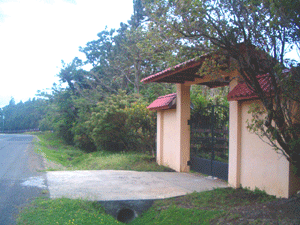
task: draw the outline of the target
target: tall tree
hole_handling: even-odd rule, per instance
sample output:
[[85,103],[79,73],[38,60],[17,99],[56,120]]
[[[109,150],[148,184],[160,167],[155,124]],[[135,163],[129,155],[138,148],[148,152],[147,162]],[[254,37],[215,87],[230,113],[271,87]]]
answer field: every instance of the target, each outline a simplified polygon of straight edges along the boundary
[[146,16],[145,9],[144,5],[143,4],[142,0],[133,0],[133,14],[130,22],[134,28],[136,28],[140,26],[143,22],[144,21]]

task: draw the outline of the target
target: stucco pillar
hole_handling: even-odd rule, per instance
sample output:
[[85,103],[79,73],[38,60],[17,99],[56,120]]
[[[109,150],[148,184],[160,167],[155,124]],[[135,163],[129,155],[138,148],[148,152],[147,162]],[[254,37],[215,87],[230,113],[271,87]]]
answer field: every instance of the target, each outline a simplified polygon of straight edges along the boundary
[[176,109],[176,132],[177,134],[175,138],[177,143],[176,148],[177,148],[174,153],[178,154],[179,158],[177,158],[179,163],[177,171],[180,172],[189,172],[190,168],[187,164],[190,159],[190,126],[188,125],[188,121],[190,118],[190,86],[187,86],[183,84],[176,84],[177,88]]
[[235,188],[241,187],[240,186],[240,181],[241,159],[241,107],[238,101],[230,101],[229,104],[229,168],[228,181],[229,185]]
[[164,112],[162,111],[157,111],[157,153],[156,158],[157,162],[159,165],[163,165],[163,137],[164,131],[163,133],[164,119]]

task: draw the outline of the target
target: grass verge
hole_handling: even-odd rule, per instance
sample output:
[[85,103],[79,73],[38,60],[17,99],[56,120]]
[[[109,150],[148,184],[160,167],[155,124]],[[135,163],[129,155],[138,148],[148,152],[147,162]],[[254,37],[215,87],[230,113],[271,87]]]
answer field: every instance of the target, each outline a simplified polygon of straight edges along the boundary
[[119,222],[115,220],[112,216],[105,214],[104,208],[95,202],[90,202],[81,200],[77,200],[65,199],[66,198],[52,200],[39,198],[33,202],[29,205],[25,207],[19,215],[17,219],[17,224],[22,225],[28,224],[29,225],[60,224],[118,224]]
[[[152,207],[130,223],[131,225],[146,224],[182,224],[186,225],[193,224],[242,224],[270,224],[265,222],[265,218],[261,216],[261,211],[265,209],[264,203],[267,204],[275,199],[275,197],[266,195],[264,192],[258,190],[252,191],[245,189],[235,189],[228,188],[199,193],[193,193],[185,196],[155,201]],[[144,171],[168,171],[167,168],[158,166],[150,155],[135,153],[117,153],[103,152],[86,153],[72,146],[65,145],[51,133],[45,133],[38,136],[41,141],[35,142],[36,151],[44,155],[48,161],[53,161],[62,165],[67,169],[114,169]],[[17,219],[17,224],[122,224],[110,215],[106,214],[104,209],[99,203],[81,200],[59,199],[52,199],[38,198],[29,205],[22,209]],[[245,215],[251,215],[256,212],[257,217],[246,218]]]
[[51,166],[51,163],[49,163],[47,170],[61,170],[62,168],[66,170],[123,170],[146,171],[158,171],[160,172],[173,171],[167,167],[156,165],[155,158],[147,154],[141,153],[130,152],[122,153],[118,153],[103,151],[99,151],[90,153],[86,153],[77,148],[76,147],[64,144],[63,141],[56,137],[53,133],[46,132],[38,135],[39,141],[35,140],[35,151],[40,154],[44,156],[48,162],[52,162],[63,166],[61,167]]
[[[182,224],[186,225],[193,224],[218,224],[224,222],[224,218],[228,221],[238,220],[241,217],[237,214],[232,214],[231,208],[266,202],[275,200],[275,197],[266,195],[265,193],[257,191],[253,192],[246,189],[239,189],[235,190],[230,188],[216,190],[198,193],[193,193],[185,196],[155,201],[152,207],[129,224],[134,225],[147,225],[158,224],[162,225],[177,224]],[[80,200],[60,199],[51,200],[47,199],[36,199],[33,203],[22,210],[17,221],[18,224],[30,224],[34,225],[43,224],[123,224],[104,212],[104,208],[99,203]]]

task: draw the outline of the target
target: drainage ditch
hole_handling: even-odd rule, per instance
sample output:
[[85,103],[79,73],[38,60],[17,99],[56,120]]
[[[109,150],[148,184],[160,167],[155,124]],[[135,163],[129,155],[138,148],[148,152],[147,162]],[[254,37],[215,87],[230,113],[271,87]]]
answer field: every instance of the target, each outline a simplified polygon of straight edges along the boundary
[[99,201],[99,202],[105,209],[106,213],[111,215],[116,219],[121,222],[125,223],[129,223],[151,207],[154,201],[155,200],[123,200],[121,201]]

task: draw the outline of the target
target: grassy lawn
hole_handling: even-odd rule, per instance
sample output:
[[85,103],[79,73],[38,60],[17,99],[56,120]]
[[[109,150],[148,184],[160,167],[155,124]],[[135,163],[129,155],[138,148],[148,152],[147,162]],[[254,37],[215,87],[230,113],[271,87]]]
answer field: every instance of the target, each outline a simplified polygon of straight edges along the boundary
[[[39,141],[35,140],[35,151],[45,157],[49,163],[47,170],[62,170],[62,168],[65,170],[123,170],[146,171],[161,171],[159,172],[173,171],[166,167],[160,166],[155,163],[155,158],[147,154],[131,152],[132,153],[115,153],[103,151],[94,152],[90,153],[86,153],[73,146],[66,145],[60,140],[52,133],[47,132],[38,135]],[[60,167],[56,167],[54,163],[61,165]]]
[[[210,191],[190,194],[185,196],[155,201],[151,208],[133,220],[128,224],[135,225],[146,225],[157,224],[166,225],[173,224],[177,225],[204,224],[299,224],[294,222],[285,211],[285,207],[291,211],[291,207],[286,207],[281,201],[273,196],[270,196],[259,190],[253,191],[246,189],[238,189],[227,188]],[[46,133],[38,135],[39,140],[35,144],[36,151],[44,156],[48,162],[54,162],[62,166],[67,170],[107,170],[111,169],[145,171],[171,171],[167,168],[159,166],[155,163],[154,158],[148,155],[139,153],[117,153],[103,152],[85,153],[74,147],[70,146],[64,144],[51,133]],[[105,212],[104,208],[99,203],[84,200],[58,199],[38,198],[29,205],[25,206],[20,212],[17,219],[17,224],[28,224],[33,225],[44,224],[123,224]],[[278,205],[278,210],[274,211],[274,205]],[[60,169],[55,167],[51,169]]]
[[[236,190],[229,188],[224,189],[217,189],[210,191],[199,193],[193,193],[185,196],[155,201],[152,207],[128,224],[141,225],[159,224],[163,225],[176,224],[182,224],[186,225],[193,224],[223,224],[224,220],[229,221],[240,219],[240,215],[231,212],[231,208],[272,201],[276,199],[261,192],[253,192],[246,189],[240,189]],[[104,212],[104,208],[99,203],[80,200],[61,199],[49,200],[49,199],[37,199],[30,205],[23,209],[18,218],[18,224],[96,224],[123,224]]]

